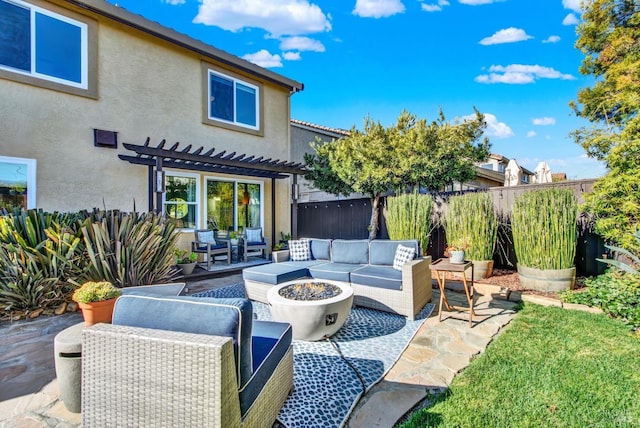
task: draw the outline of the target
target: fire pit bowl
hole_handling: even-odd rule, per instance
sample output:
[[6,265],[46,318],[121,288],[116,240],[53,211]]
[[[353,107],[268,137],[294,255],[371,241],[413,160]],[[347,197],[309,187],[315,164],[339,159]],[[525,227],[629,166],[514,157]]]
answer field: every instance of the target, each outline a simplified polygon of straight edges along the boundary
[[290,323],[292,327],[293,338],[297,340],[315,341],[334,334],[342,327],[347,318],[353,302],[353,289],[348,285],[333,281],[317,281],[310,279],[292,281],[274,286],[267,293],[267,300],[269,304],[273,320]]

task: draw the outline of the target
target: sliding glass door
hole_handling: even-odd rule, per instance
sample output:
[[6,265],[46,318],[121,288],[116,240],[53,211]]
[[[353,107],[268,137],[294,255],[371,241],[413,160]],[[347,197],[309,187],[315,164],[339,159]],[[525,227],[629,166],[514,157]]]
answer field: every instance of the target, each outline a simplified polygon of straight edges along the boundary
[[206,197],[207,228],[223,231],[236,230],[240,231],[247,227],[260,227],[262,222],[262,193],[261,184],[241,181],[225,181],[207,178]]

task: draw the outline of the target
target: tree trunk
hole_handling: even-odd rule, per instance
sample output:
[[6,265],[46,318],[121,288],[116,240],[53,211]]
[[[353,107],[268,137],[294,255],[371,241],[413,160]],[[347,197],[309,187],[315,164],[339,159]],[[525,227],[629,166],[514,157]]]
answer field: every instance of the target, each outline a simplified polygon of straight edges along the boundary
[[369,228],[369,240],[372,240],[376,238],[379,228],[379,213],[380,191],[371,199],[372,205],[372,210],[370,223]]

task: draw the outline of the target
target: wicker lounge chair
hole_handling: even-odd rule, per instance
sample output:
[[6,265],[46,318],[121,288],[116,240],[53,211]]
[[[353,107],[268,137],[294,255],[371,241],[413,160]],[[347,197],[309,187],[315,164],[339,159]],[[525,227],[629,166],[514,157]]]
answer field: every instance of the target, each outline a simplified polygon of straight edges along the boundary
[[110,426],[195,427],[271,427],[293,385],[293,361],[290,324],[254,321],[251,315],[251,303],[245,299],[215,299],[184,297],[160,297],[140,294],[120,297],[114,311],[114,324],[98,324],[84,330],[82,353],[82,422],[85,427]]

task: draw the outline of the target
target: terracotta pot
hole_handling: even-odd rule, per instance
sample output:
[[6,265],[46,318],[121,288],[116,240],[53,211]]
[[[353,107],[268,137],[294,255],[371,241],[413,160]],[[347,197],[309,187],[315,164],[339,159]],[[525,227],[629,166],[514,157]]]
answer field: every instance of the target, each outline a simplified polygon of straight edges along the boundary
[[105,301],[86,303],[78,303],[78,304],[82,311],[85,324],[88,327],[98,323],[111,323],[112,321],[113,309],[117,298],[113,298]]

